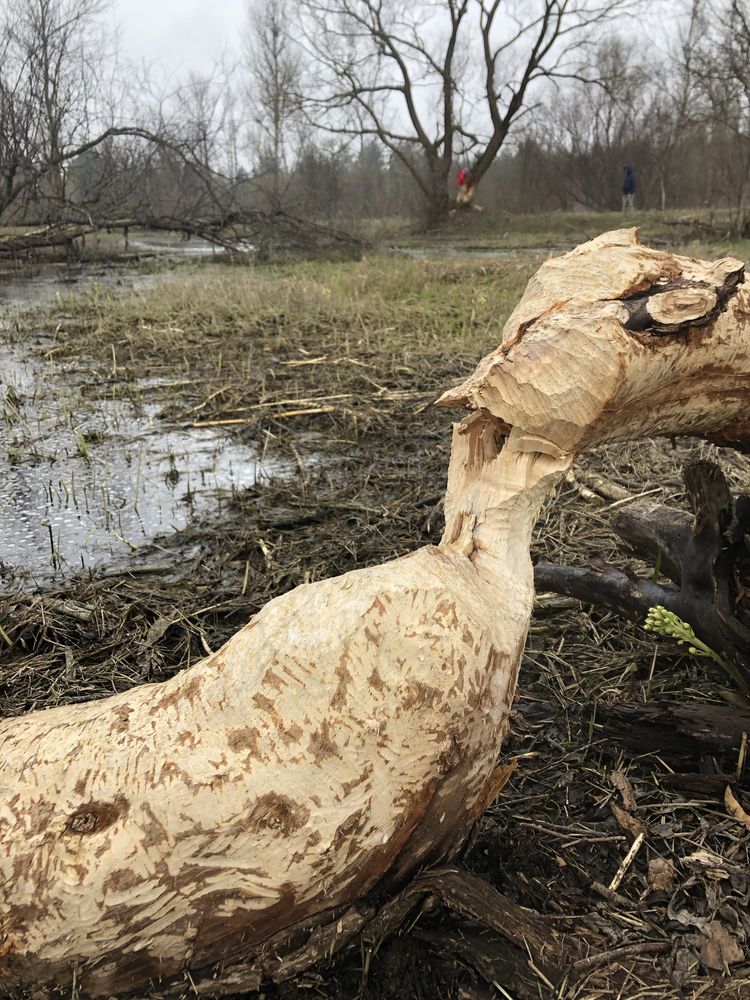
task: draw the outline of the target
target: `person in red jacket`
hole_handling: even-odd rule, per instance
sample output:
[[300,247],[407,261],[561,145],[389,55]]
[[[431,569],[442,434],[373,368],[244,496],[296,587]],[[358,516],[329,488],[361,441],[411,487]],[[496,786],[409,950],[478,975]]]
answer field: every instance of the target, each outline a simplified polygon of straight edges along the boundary
[[457,196],[456,200],[460,203],[466,203],[468,200],[468,188],[470,177],[469,171],[466,168],[462,167],[459,171],[456,177],[456,184],[458,188]]

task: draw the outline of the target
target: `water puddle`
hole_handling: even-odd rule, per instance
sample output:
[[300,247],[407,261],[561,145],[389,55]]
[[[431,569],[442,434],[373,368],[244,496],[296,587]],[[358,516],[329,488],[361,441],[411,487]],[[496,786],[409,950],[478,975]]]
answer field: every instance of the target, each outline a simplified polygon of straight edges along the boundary
[[[222,428],[183,427],[167,423],[160,416],[158,403],[142,401],[156,398],[153,378],[128,387],[128,398],[118,398],[124,387],[113,382],[92,386],[90,372],[63,365],[46,354],[53,342],[42,334],[19,342],[2,325],[3,310],[0,306],[0,589],[8,588],[21,579],[26,585],[39,584],[114,563],[126,568],[128,560],[141,547],[186,526],[195,517],[218,514],[230,495],[270,476],[293,474],[296,464],[264,456]],[[33,293],[26,286],[24,302]]]
[[166,280],[168,275],[157,275],[149,273],[136,274],[131,267],[120,265],[103,265],[96,267],[83,264],[50,264],[7,266],[0,268],[0,322],[4,307],[29,308],[52,305],[60,295],[83,292],[97,285],[114,291],[145,287],[157,280]]
[[148,251],[170,259],[181,259],[211,256],[225,252],[222,247],[200,238],[193,237],[187,238],[168,233],[141,233],[129,239],[129,250],[134,251]]
[[[0,315],[4,306],[16,306],[22,308],[52,305],[60,295],[87,291],[95,286],[116,291],[144,288],[156,282],[168,281],[173,276],[170,272],[150,273],[137,273],[132,263],[104,262],[97,264],[82,262],[62,263],[17,261],[0,264]],[[140,233],[129,240],[129,250],[168,262],[177,262],[213,256],[223,252],[222,248],[199,238],[183,239],[173,234]],[[254,249],[248,244],[247,251]]]

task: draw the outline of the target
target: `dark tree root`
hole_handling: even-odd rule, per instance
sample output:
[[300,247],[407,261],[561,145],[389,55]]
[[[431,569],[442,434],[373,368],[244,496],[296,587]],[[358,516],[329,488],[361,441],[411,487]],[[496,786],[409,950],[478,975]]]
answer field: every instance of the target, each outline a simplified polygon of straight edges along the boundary
[[444,868],[423,872],[383,905],[367,904],[316,916],[307,927],[295,927],[293,951],[287,950],[291,940],[282,933],[271,938],[259,952],[209,970],[192,972],[189,981],[179,977],[159,984],[151,995],[159,1000],[174,1000],[188,996],[219,997],[261,988],[264,982],[283,982],[318,963],[328,961],[357,942],[363,955],[363,975],[366,979],[370,956],[377,951],[382,942],[420,914],[430,912],[441,904],[467,922],[466,928],[419,928],[417,935],[442,954],[450,955],[472,970],[477,978],[491,984],[494,978],[510,976],[520,997],[538,997],[538,982],[558,985],[592,948],[603,944],[598,938],[585,948],[576,934],[560,932],[546,917],[507,898],[482,879],[460,868]]
[[[687,465],[684,475],[693,515],[645,500],[618,510],[611,523],[630,551],[646,561],[655,562],[659,571],[673,582],[664,584],[636,576],[606,562],[594,560],[586,567],[568,567],[539,562],[534,569],[537,589],[548,590],[613,610],[642,624],[650,608],[659,604],[691,624],[697,637],[725,659],[746,698],[750,683],[750,495],[732,497],[721,469],[715,463],[699,459]],[[659,753],[676,770],[661,780],[690,794],[721,795],[728,784],[750,788],[747,742],[750,731],[750,707],[657,702],[597,706],[597,724],[608,740],[638,753]],[[694,771],[695,761],[700,761],[700,774]]]
[[[358,941],[363,958],[362,975],[366,981],[370,957],[384,940],[409,923],[411,935],[426,943],[440,959],[468,970],[476,985],[463,994],[481,1000],[497,995],[492,984],[501,981],[512,984],[513,994],[521,1000],[537,999],[541,989],[557,990],[584,980],[592,983],[601,973],[610,987],[622,978],[616,966],[625,958],[632,964],[648,963],[642,974],[649,979],[654,956],[669,949],[668,941],[647,939],[608,952],[605,939],[577,920],[562,932],[555,921],[504,896],[483,879],[457,866],[423,872],[380,908],[373,906],[349,908],[323,926],[312,929],[297,951],[280,960],[274,954],[275,940],[251,961],[225,966],[204,977],[193,974],[188,981],[174,982],[151,996],[172,1000],[188,996],[217,997],[260,988],[263,982],[288,980],[314,962],[326,961]],[[455,915],[451,922],[428,927],[418,916],[435,910],[440,904]]]
[[538,590],[547,590],[613,609],[628,618],[643,623],[650,608],[659,604],[691,624],[697,637],[727,661],[745,693],[750,690],[750,495],[741,495],[733,499],[722,471],[715,463],[701,459],[690,463],[683,473],[694,516],[651,502],[634,503],[619,511],[612,521],[615,530],[634,553],[647,560],[656,560],[658,568],[673,581],[666,585],[632,575],[604,561],[594,560],[586,567],[559,566],[541,560],[535,567],[535,583]]

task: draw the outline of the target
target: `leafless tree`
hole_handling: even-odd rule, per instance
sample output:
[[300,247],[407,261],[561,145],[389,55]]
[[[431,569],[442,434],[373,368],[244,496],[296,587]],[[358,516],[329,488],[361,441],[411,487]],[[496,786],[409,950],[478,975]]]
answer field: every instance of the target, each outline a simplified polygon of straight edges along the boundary
[[144,207],[151,216],[164,207],[148,201],[156,177],[172,176],[160,188],[169,192],[171,209],[177,197],[187,211],[186,192],[200,200],[224,198],[227,187],[216,180],[232,169],[231,145],[233,104],[226,78],[202,79],[194,76],[150,104],[143,80],[131,76],[126,102],[125,80],[118,95],[109,72],[116,54],[102,24],[106,0],[7,0],[0,12],[0,216],[6,221],[52,221],[128,214]]
[[666,209],[668,192],[675,194],[676,149],[685,139],[690,123],[684,77],[666,57],[651,50],[645,59],[636,42],[613,35],[600,44],[593,66],[596,83],[573,80],[559,90],[553,101],[538,115],[534,132],[548,159],[557,169],[556,183],[564,188],[569,203],[599,210],[617,208],[624,163],[634,163],[639,179],[638,204]]
[[300,113],[300,50],[291,36],[290,8],[288,0],[252,0],[243,39],[244,60],[247,76],[246,95],[250,116],[249,134],[256,186],[272,211],[278,211],[284,207],[295,164],[303,146],[302,121]]
[[635,144],[643,133],[641,128],[647,102],[648,73],[634,58],[634,46],[615,36],[600,44],[594,65],[597,84],[574,80],[560,90],[540,113],[536,132],[550,159],[557,167],[557,183],[563,187],[572,203],[600,210],[612,209],[624,157],[632,158]]
[[302,12],[302,32],[318,70],[313,86],[308,86],[308,108],[318,125],[346,135],[373,135],[403,162],[421,191],[430,218],[439,219],[447,209],[450,171],[457,158],[471,169],[466,201],[470,203],[478,185],[490,168],[512,130],[555,80],[586,75],[589,48],[606,22],[637,7],[637,0],[435,0],[299,0]]
[[90,142],[93,134],[106,131],[107,123],[98,119],[97,110],[105,105],[94,100],[94,95],[104,76],[99,70],[108,53],[100,22],[104,0],[6,0],[0,18],[0,90],[2,105],[0,148],[4,184],[1,208],[6,207],[24,194],[42,195],[48,203],[48,212],[54,212],[65,200],[65,164]]
[[746,0],[693,0],[691,7],[691,23],[694,27],[690,46],[684,51],[684,72],[689,75],[692,88],[693,115],[707,130],[709,141],[710,190],[716,188],[728,210],[732,235],[746,235],[750,229],[750,205],[748,199],[750,188],[750,3]]

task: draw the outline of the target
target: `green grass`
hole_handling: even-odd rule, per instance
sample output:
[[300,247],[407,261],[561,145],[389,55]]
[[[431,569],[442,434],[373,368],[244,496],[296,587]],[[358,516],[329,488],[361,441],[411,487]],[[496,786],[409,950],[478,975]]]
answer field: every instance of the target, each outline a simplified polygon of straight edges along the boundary
[[266,268],[248,266],[229,268],[209,264],[181,271],[157,287],[121,295],[98,288],[86,294],[66,297],[59,303],[68,318],[58,337],[64,353],[83,350],[105,359],[111,357],[111,348],[133,360],[149,360],[170,351],[201,355],[212,347],[262,344],[267,348],[293,345],[299,349],[357,345],[368,350],[418,352],[433,348],[491,346],[497,341],[502,325],[541,259],[533,254],[490,262],[432,262],[397,256],[376,256],[352,263],[315,262]]
[[[415,383],[433,397],[472,370],[477,360],[500,343],[503,326],[530,278],[551,251],[505,250],[497,254],[413,258],[403,254],[373,253],[358,262],[315,261],[263,266],[244,261],[231,266],[209,259],[175,267],[152,288],[119,293],[96,287],[84,294],[61,298],[55,318],[57,356],[93,358],[100,377],[113,381],[113,391],[139,394],[145,379],[171,386],[169,411],[183,420],[190,413],[201,419],[241,419],[258,407],[258,420],[283,400],[293,400],[305,411],[328,395],[337,399],[325,413],[346,414],[346,420],[359,421],[365,400],[372,415],[390,393],[415,392]],[[556,238],[574,244],[623,222],[621,215],[574,215],[513,217],[514,230],[495,231],[494,240],[542,245]],[[746,247],[740,244],[684,242],[674,248],[695,256],[715,258],[732,252],[744,259]],[[477,244],[492,231],[488,217],[469,215],[463,248],[471,241]],[[665,241],[650,235],[664,229],[664,219],[644,220],[643,241],[664,245]],[[323,423],[335,423],[337,417],[324,416]]]
[[457,251],[478,250],[565,250],[609,230],[638,226],[643,242],[694,253],[708,247],[707,257],[731,252],[743,257],[750,255],[750,241],[731,240],[727,235],[729,223],[726,213],[699,210],[641,211],[625,216],[620,212],[566,212],[526,215],[490,212],[456,212],[439,228],[429,233],[419,232],[414,226],[409,232],[402,227],[394,229],[390,234],[393,241],[414,248],[425,246],[451,248]]
[[181,421],[231,421],[249,433],[259,434],[269,426],[278,433],[278,420],[300,420],[329,438],[354,440],[387,433],[407,399],[423,425],[445,423],[447,415],[423,412],[440,392],[462,380],[480,358],[500,342],[503,325],[541,259],[533,254],[490,261],[439,262],[384,255],[348,263],[319,262],[265,267],[200,264],[178,268],[153,288],[120,294],[101,289],[61,299],[54,317],[56,359],[83,358],[97,373],[91,384],[111,383],[113,393],[140,398],[143,392],[158,400],[161,412]]

